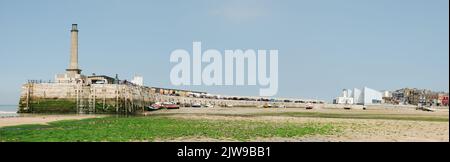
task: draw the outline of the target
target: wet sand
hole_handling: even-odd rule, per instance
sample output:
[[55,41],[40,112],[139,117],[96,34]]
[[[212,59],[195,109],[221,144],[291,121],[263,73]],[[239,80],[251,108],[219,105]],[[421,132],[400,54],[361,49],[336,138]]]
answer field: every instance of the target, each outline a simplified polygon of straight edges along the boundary
[[0,118],[0,127],[11,126],[29,124],[46,124],[49,122],[64,120],[77,120],[91,118],[102,117],[105,115],[80,115],[76,114],[68,115],[32,115],[26,114],[21,116],[15,117],[10,117]]

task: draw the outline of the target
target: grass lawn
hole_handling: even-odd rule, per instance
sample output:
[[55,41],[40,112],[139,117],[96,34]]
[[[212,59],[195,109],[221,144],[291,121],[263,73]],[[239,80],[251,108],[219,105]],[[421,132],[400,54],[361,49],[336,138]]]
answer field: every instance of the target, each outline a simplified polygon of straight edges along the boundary
[[305,124],[282,122],[264,122],[242,121],[207,120],[187,119],[178,119],[161,116],[139,117],[134,117],[111,117],[52,122],[47,125],[23,125],[0,128],[0,141],[151,141],[165,139],[173,139],[181,137],[201,137],[219,139],[229,139],[233,140],[246,141],[258,138],[283,137],[298,137],[307,135],[324,134],[332,134],[340,130],[328,124],[309,123]]

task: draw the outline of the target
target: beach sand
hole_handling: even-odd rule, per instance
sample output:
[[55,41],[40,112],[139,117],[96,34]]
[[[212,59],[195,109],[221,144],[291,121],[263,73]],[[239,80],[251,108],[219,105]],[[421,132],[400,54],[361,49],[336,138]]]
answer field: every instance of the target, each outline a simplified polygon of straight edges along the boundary
[[29,124],[46,124],[49,122],[64,120],[77,120],[91,118],[102,117],[105,115],[80,115],[76,114],[66,115],[30,115],[26,114],[24,115],[25,116],[0,118],[0,127],[11,126]]
[[[404,120],[382,119],[359,119],[337,118],[305,117],[297,117],[277,115],[277,113],[290,112],[311,112],[337,114],[351,114],[384,115],[394,115],[398,117],[430,117],[449,118],[449,113],[448,109],[435,112],[428,112],[411,109],[400,109],[353,110],[333,109],[318,109],[308,110],[300,108],[290,108],[284,109],[274,108],[270,109],[256,108],[183,108],[175,110],[164,110],[152,112],[146,115],[159,114],[164,114],[174,118],[209,120],[228,120],[251,121],[272,122],[283,123],[287,122],[292,123],[316,123],[331,124],[341,130],[340,132],[332,135],[317,135],[294,138],[285,138],[279,137],[259,139],[255,139],[251,141],[290,142],[325,142],[329,141],[340,142],[408,142],[449,141],[449,122],[437,121],[424,121]],[[183,137],[171,141],[219,141],[216,139]],[[269,115],[255,115],[247,116],[244,114],[257,114],[260,113],[272,113]],[[228,140],[218,140],[222,142]]]

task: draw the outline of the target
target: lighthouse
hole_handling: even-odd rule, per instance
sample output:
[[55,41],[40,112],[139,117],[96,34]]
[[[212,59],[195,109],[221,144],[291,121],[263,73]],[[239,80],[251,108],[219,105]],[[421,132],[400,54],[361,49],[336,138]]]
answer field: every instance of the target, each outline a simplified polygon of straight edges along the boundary
[[84,83],[86,78],[85,76],[81,75],[81,69],[79,69],[78,62],[78,32],[77,24],[72,24],[71,30],[70,31],[71,33],[70,60],[68,68],[66,69],[66,73],[61,74],[57,74],[55,77],[55,82],[62,83]]
[[71,42],[70,59],[69,68],[67,69],[66,70],[68,74],[72,74],[72,75],[76,74],[80,74],[81,70],[81,69],[78,68],[78,33],[77,24],[72,24],[71,35]]

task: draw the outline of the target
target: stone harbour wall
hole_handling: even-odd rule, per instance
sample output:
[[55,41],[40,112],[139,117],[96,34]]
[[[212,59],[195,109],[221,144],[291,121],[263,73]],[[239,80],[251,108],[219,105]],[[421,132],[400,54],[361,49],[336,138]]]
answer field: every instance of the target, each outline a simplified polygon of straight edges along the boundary
[[150,89],[145,87],[132,85],[118,84],[98,84],[86,85],[71,83],[27,83],[22,86],[21,96],[19,103],[19,108],[18,112],[41,113],[124,113],[132,113],[144,110],[144,106],[149,104],[153,101]]

